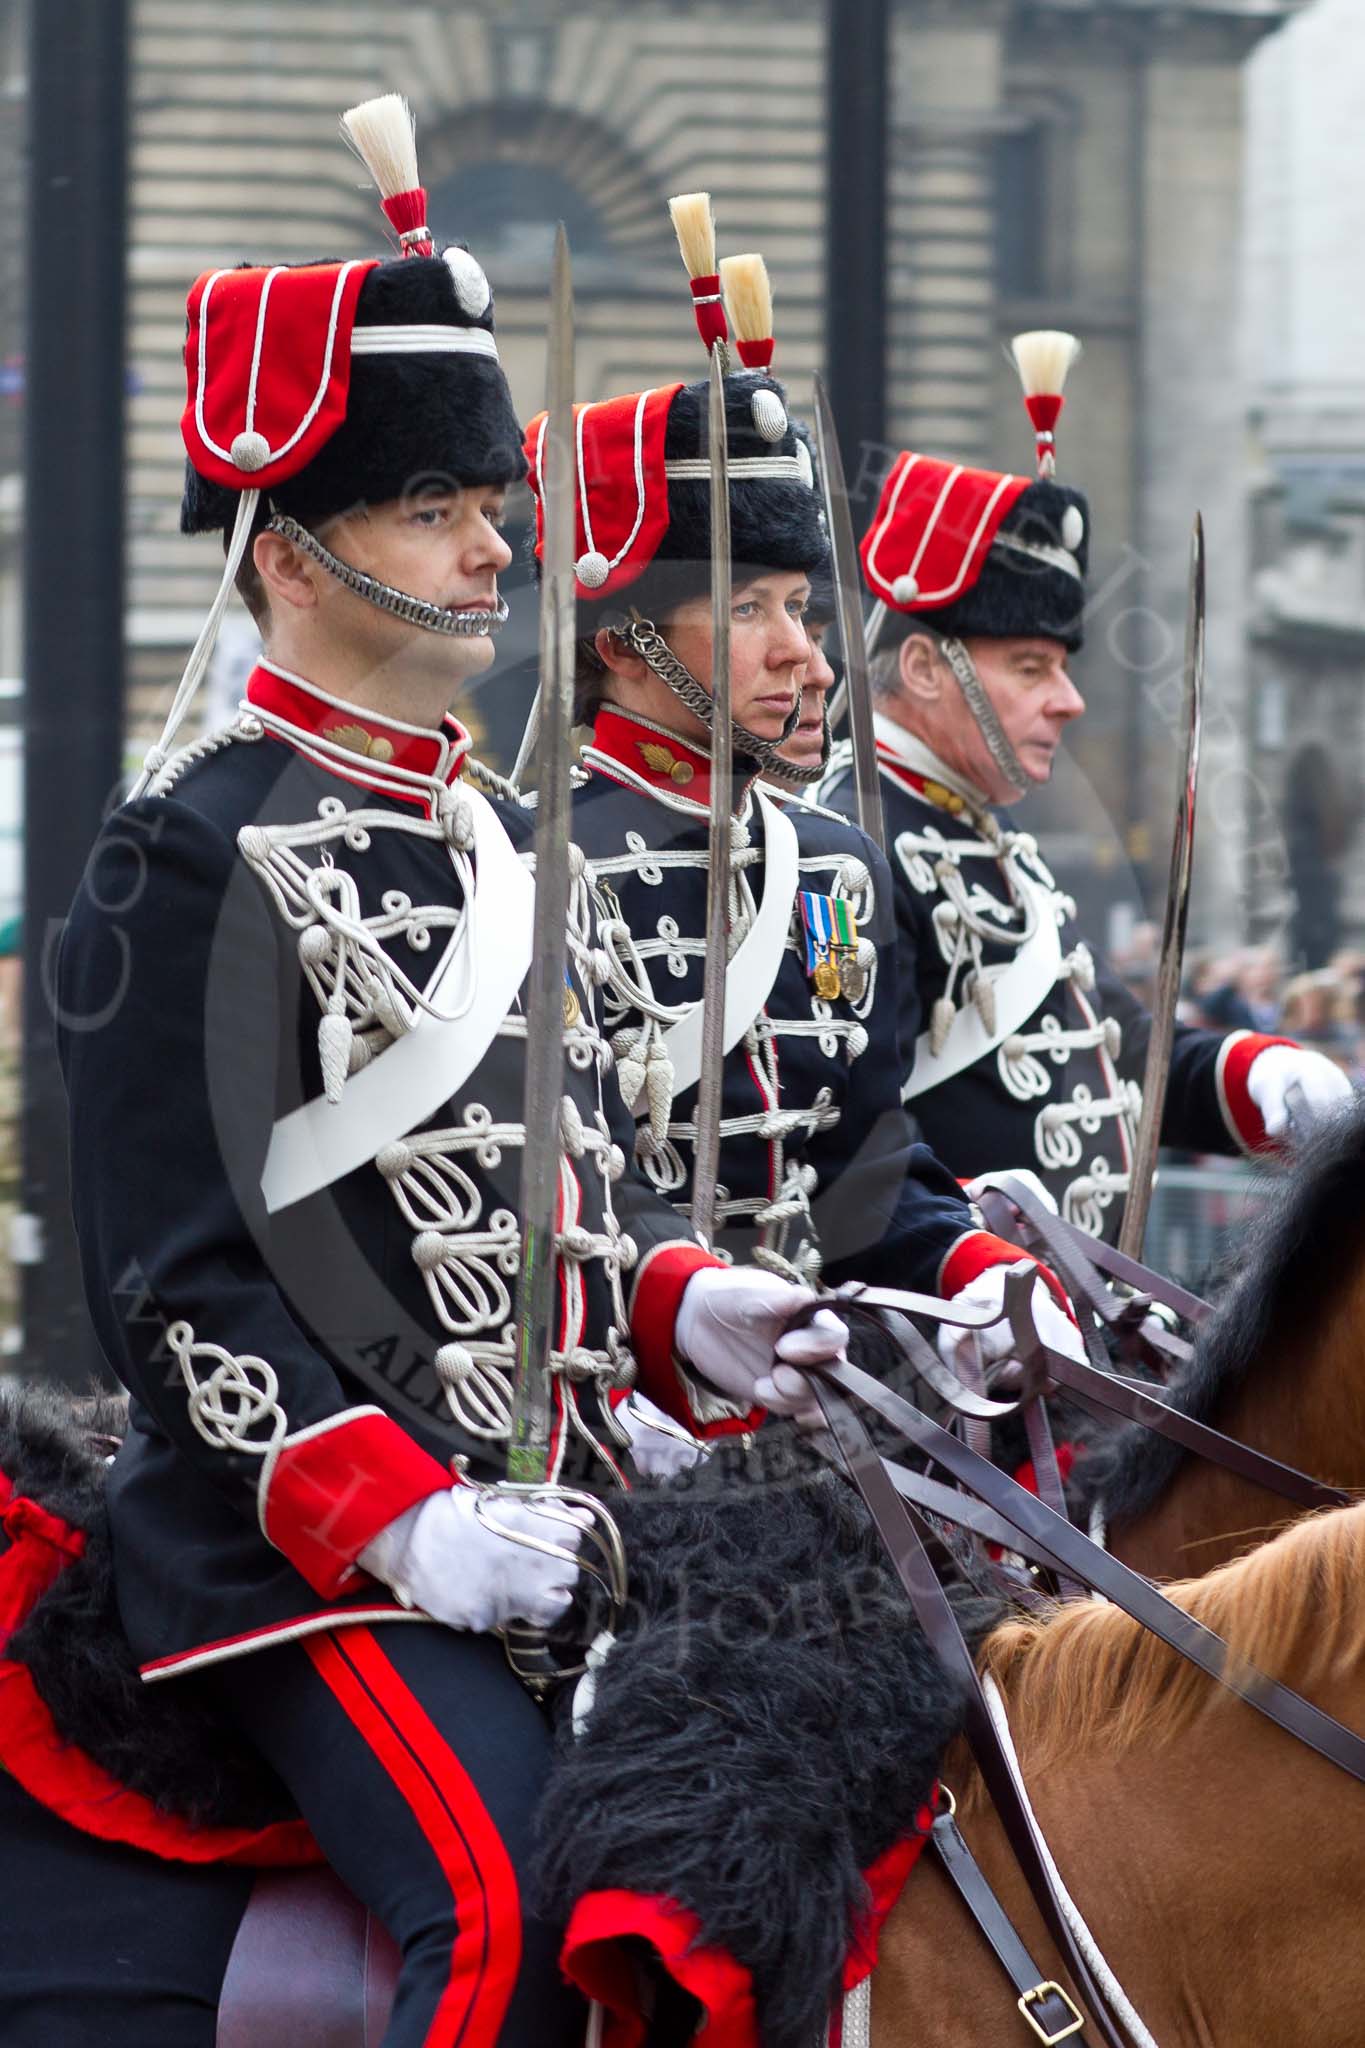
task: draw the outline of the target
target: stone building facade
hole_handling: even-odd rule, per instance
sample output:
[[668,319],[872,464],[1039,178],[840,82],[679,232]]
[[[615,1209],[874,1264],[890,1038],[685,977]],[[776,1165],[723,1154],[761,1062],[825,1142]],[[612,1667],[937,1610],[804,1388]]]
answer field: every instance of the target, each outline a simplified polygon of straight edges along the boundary
[[1291,964],[1317,967],[1339,946],[1365,947],[1365,835],[1359,823],[1365,790],[1365,296],[1355,255],[1365,239],[1365,167],[1359,151],[1359,108],[1365,88],[1365,14],[1354,0],[1320,0],[1258,55],[1249,70],[1248,249],[1244,322],[1252,433],[1247,733],[1253,805],[1248,818],[1250,917],[1254,935],[1277,944]]

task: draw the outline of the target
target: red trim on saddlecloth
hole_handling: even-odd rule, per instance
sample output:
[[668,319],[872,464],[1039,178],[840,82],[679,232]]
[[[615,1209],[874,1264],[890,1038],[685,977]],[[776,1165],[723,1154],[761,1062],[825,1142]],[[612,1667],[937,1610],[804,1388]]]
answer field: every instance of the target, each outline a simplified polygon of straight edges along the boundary
[[354,1560],[381,1530],[423,1499],[450,1486],[450,1473],[388,1416],[372,1409],[338,1417],[335,1426],[284,1441],[269,1461],[260,1513],[262,1532],[322,1598],[360,1589],[366,1578]]
[[[647,2039],[646,2021],[637,2009],[637,1979],[628,1943],[635,1939],[647,1942],[672,1980],[700,2003],[705,2017],[693,2039],[699,2048],[760,2048],[750,1974],[720,1946],[699,1943],[699,1918],[667,1897],[610,1890],[584,1895],[573,1908],[561,1953],[561,1966],[570,1980],[607,2010],[604,2048],[642,2048]],[[881,1931],[923,1849],[933,1818],[927,1807],[916,1818],[916,1832],[894,1845],[865,1872],[870,1901],[846,1960],[841,1982],[847,1993],[875,1968]]]
[[664,1412],[702,1439],[742,1433],[760,1426],[766,1411],[758,1406],[745,1415],[702,1422],[692,1410],[685,1383],[678,1372],[674,1354],[674,1331],[683,1293],[693,1274],[706,1267],[717,1268],[724,1264],[695,1242],[682,1240],[656,1246],[641,1263],[630,1303],[631,1334],[641,1388]]
[[424,792],[414,791],[410,798],[382,777],[385,766],[452,784],[458,779],[471,744],[470,734],[448,713],[439,729],[421,729],[386,720],[371,711],[325,695],[303,677],[292,677],[260,663],[249,677],[245,694],[247,701],[299,730],[302,734],[326,739],[355,757],[328,759],[327,768],[358,786],[378,790],[402,800],[423,804]]
[[1216,1072],[1220,1104],[1231,1133],[1248,1153],[1276,1152],[1279,1148],[1278,1142],[1268,1137],[1261,1114],[1251,1097],[1247,1085],[1251,1066],[1261,1052],[1272,1046],[1282,1046],[1298,1050],[1296,1042],[1286,1037],[1245,1032],[1231,1034],[1220,1050]]
[[1075,1321],[1073,1309],[1065,1290],[1050,1269],[1029,1251],[985,1231],[974,1231],[966,1234],[951,1247],[940,1268],[939,1293],[949,1301],[983,1272],[995,1266],[1027,1260],[1035,1266],[1062,1309]]
[[355,1630],[343,1638],[316,1637],[304,1645],[311,1662],[409,1808],[451,1889],[454,1932],[448,1979],[425,2040],[433,2048],[495,2048],[516,1980],[521,1954],[519,1887],[508,1851],[468,1773],[369,1630]]
[[[1078,1453],[1078,1446],[1069,1440],[1056,1443],[1055,1452],[1058,1471],[1063,1484],[1069,1481]],[[1037,1495],[1039,1490],[1034,1462],[1030,1458],[1017,1467],[1013,1474],[1014,1481],[1026,1490]]]
[[[159,1811],[145,1796],[125,1787],[75,1745],[63,1740],[26,1666],[8,1657],[0,1660],[0,1765],[32,1798],[82,1832],[107,1841],[126,1844],[170,1860],[199,1864],[220,1862],[267,1866],[311,1864],[322,1860],[303,1821],[282,1822],[259,1829],[198,1826]],[[28,1618],[40,1598],[85,1550],[85,1534],[25,1496],[15,1496],[10,1478],[0,1472],[0,1527],[9,1545],[0,1555],[0,1648],[6,1644]]]

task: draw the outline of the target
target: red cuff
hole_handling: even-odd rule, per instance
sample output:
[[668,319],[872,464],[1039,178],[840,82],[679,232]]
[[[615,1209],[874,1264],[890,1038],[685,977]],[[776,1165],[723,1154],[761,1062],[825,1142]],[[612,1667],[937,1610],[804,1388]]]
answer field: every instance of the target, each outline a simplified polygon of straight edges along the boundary
[[687,1282],[703,1268],[723,1268],[723,1263],[691,1239],[661,1243],[645,1255],[636,1278],[630,1306],[631,1333],[641,1390],[673,1419],[702,1440],[756,1429],[767,1411],[756,1407],[744,1416],[727,1416],[703,1422],[692,1409],[686,1382],[678,1370],[674,1346],[676,1320]]
[[1034,1264],[1060,1307],[1075,1321],[1074,1310],[1064,1288],[1048,1267],[1031,1252],[985,1231],[974,1231],[964,1235],[951,1246],[939,1269],[938,1291],[945,1300],[950,1300],[983,1272],[997,1265],[1016,1264],[1022,1259]]
[[263,1533],[320,1596],[329,1599],[351,1591],[366,1581],[354,1560],[380,1530],[424,1498],[451,1486],[451,1474],[378,1408],[350,1409],[288,1437],[267,1459],[258,1494],[258,1515]]
[[1288,1038],[1247,1032],[1234,1032],[1224,1040],[1219,1052],[1215,1072],[1219,1104],[1230,1133],[1247,1153],[1272,1152],[1278,1149],[1275,1141],[1268,1138],[1261,1114],[1249,1094],[1247,1083],[1251,1066],[1258,1055],[1269,1047],[1279,1045],[1297,1049],[1296,1042]]

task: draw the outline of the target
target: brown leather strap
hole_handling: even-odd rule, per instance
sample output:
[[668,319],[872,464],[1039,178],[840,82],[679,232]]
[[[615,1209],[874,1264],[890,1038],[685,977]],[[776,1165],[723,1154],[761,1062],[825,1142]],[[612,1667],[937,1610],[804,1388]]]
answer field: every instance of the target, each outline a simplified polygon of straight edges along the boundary
[[[965,1733],[1008,1840],[1046,1924],[1107,2048],[1126,2048],[1107,2011],[1065,1917],[1043,1854],[1041,1839],[1015,1766],[995,1729],[973,1659],[948,1598],[935,1573],[914,1510],[903,1505],[854,1408],[832,1384],[865,1400],[862,1385],[845,1386],[845,1374],[862,1383],[869,1377],[849,1366],[829,1366],[812,1373],[812,1384],[843,1463],[872,1518],[918,1622],[945,1669],[963,1688]],[[1003,1479],[993,1466],[935,1425],[929,1425],[967,1459]],[[909,1407],[892,1396],[896,1408]]]
[[[1035,1496],[865,1372],[847,1363],[836,1363],[806,1368],[822,1397],[830,1383],[875,1411],[912,1445],[1016,1528],[1034,1551],[1047,1557],[1055,1571],[1070,1575],[1119,1606],[1168,1645],[1280,1727],[1360,1782],[1365,1782],[1365,1740],[1289,1688],[1230,1658],[1223,1640],[1059,1516]],[[888,1529],[869,1499],[868,1504],[894,1562],[898,1556],[899,1523],[906,1517],[897,1499]],[[891,1480],[883,1474],[878,1499],[895,1498]],[[1050,1371],[1056,1354],[1043,1350]]]
[[951,1813],[941,1813],[934,1820],[931,1841],[942,1866],[1015,1987],[1021,2014],[1034,2035],[1050,2048],[1068,2038],[1084,2043],[1083,2018],[1063,1988],[1043,1976],[976,1862]]
[[[924,1308],[924,1298],[901,1294],[898,1290],[849,1285],[826,1302],[840,1313],[856,1308],[883,1310],[898,1318],[897,1333],[915,1370],[960,1412],[976,1412],[978,1404],[988,1406],[998,1415],[1011,1412],[1053,1381],[1080,1406],[1108,1421],[1118,1417],[1148,1428],[1250,1483],[1307,1508],[1348,1505],[1351,1496],[1222,1433],[1169,1405],[1158,1387],[1135,1383],[1095,1364],[1084,1363],[1041,1347],[1028,1305],[1032,1290],[1031,1272],[1023,1275],[1026,1283],[1013,1293],[1015,1333],[1023,1380],[1019,1401],[1006,1403],[972,1395],[970,1408],[944,1391],[946,1368],[906,1315]],[[1063,1266],[1057,1276],[1071,1293],[1073,1275]],[[1089,1351],[1097,1333],[1081,1330]],[[1006,1286],[1006,1311],[1010,1313],[1012,1291]]]
[[1003,1202],[1026,1218],[1032,1231],[1049,1253],[1049,1263],[1057,1256],[1073,1258],[1100,1269],[1141,1293],[1170,1307],[1186,1321],[1197,1325],[1214,1314],[1213,1305],[1161,1274],[1123,1254],[1114,1247],[1077,1229],[1047,1207],[1028,1186],[1009,1173],[985,1177],[995,1183],[978,1202],[992,1229],[1013,1242],[1017,1234],[1008,1215],[995,1213],[995,1205]]
[[215,2048],[260,2048],[263,2042],[287,2043],[289,2048],[377,2048],[386,2027],[398,1974],[398,1952],[390,1937],[328,1870],[264,1871],[255,1882],[230,1953],[219,2002]]

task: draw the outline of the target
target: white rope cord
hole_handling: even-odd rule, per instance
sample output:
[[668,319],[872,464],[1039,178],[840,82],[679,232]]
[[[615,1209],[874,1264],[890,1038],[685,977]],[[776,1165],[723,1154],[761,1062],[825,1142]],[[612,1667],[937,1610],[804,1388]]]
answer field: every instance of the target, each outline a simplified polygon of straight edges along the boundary
[[249,537],[261,492],[251,487],[241,494],[220,585],[176,690],[158,742],[146,753],[142,770],[130,794],[130,800],[138,798],[166,764],[169,749],[207,670]]
[[[1138,2048],[1159,2047],[1119,1983],[1064,1884],[1048,1844],[1037,1824],[1025,1791],[1024,1798],[1037,1834],[1042,1856],[1067,1923],[1083,1955],[1112,2010]],[[1013,1742],[1003,1698],[993,1678],[986,1673],[981,1680],[993,1724],[1023,1791],[1023,1779]]]

